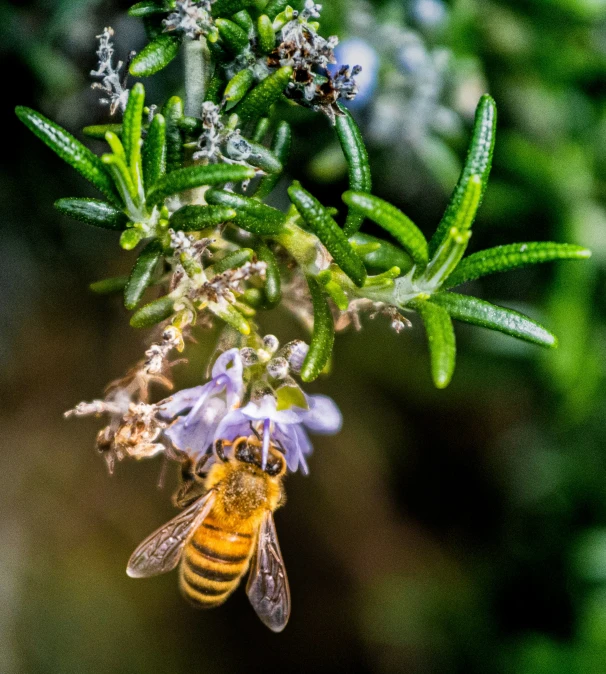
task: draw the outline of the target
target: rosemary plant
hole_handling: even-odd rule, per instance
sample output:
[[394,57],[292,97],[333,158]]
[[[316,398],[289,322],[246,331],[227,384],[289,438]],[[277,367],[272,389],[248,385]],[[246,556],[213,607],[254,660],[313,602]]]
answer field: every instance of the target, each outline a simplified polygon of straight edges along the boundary
[[[65,198],[54,204],[61,212],[84,223],[118,232],[120,247],[137,253],[129,276],[92,282],[90,289],[99,294],[122,292],[133,328],[160,326],[139,364],[109,388],[105,399],[80,404],[66,414],[108,416],[108,423],[96,440],[111,469],[117,459],[149,457],[160,453],[187,466],[216,460],[212,447],[253,431],[263,442],[263,469],[274,444],[285,456],[289,470],[307,470],[306,456],[313,450],[306,432],[334,433],[342,426],[339,410],[328,397],[306,395],[299,382],[310,383],[328,370],[336,332],[358,321],[363,313],[386,315],[397,332],[410,325],[407,315],[418,312],[427,332],[433,382],[444,389],[454,376],[456,349],[453,319],[494,330],[544,347],[556,347],[556,336],[531,318],[453,289],[482,276],[543,262],[587,259],[591,252],[577,245],[548,242],[513,243],[465,256],[475,218],[489,181],[498,111],[490,95],[480,98],[466,162],[447,208],[430,240],[401,210],[372,194],[371,170],[363,138],[345,103],[355,97],[358,67],[338,66],[333,52],[339,39],[320,34],[320,6],[309,0],[303,5],[280,0],[144,0],[130,8],[130,15],[142,19],[150,41],[140,53],[129,55],[127,67],[115,58],[110,27],[99,35],[98,67],[92,74],[113,122],[84,128],[83,135],[107,141],[108,151],[99,158],[72,135],[33,109],[17,107],[17,116],[37,136],[101,192],[101,199]],[[289,158],[291,130],[282,113],[297,104],[324,115],[333,128],[349,167],[349,188],[342,196],[344,214],[325,206],[297,180],[286,187],[291,206],[285,213],[265,202],[284,182],[280,182]],[[217,324],[225,326],[208,383],[150,403],[149,387],[152,382],[171,388],[171,353],[183,351],[193,331]],[[184,64],[185,97],[151,103],[139,79],[160,71],[181,53]],[[260,331],[265,311],[290,310],[302,323],[301,339],[281,345],[276,337]],[[385,231],[385,239],[362,232],[366,219]],[[177,501],[181,503],[190,486],[184,478]]]

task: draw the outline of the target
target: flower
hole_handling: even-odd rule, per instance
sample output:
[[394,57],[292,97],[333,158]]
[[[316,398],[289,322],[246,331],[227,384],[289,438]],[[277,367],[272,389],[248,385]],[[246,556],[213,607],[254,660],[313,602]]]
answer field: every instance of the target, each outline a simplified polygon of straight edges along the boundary
[[334,434],[340,431],[342,424],[342,415],[334,401],[326,395],[305,395],[307,409],[295,406],[285,409],[278,409],[277,399],[272,395],[265,395],[258,401],[252,401],[240,409],[233,410],[222,421],[217,429],[217,437],[228,440],[250,433],[251,426],[263,439],[262,465],[267,461],[270,443],[274,443],[284,452],[289,470],[295,472],[300,466],[304,475],[309,472],[305,457],[312,453],[313,447],[306,430],[321,434]]
[[164,433],[178,449],[198,458],[211,446],[215,438],[215,432],[219,423],[228,412],[240,404],[244,389],[242,360],[238,349],[233,348],[220,355],[213,366],[211,380],[205,384],[181,391],[163,401],[158,405],[162,408],[161,415],[163,419],[178,418]]
[[[300,341],[290,342],[272,358],[279,346],[277,339],[269,334],[263,341],[262,348],[233,348],[220,355],[213,368],[211,380],[206,384],[181,391],[158,405],[161,410],[160,416],[164,420],[174,419],[173,423],[165,430],[165,434],[177,449],[185,453],[196,462],[210,452],[217,439],[230,442],[241,436],[255,435],[263,441],[262,462],[265,466],[271,443],[283,452],[289,469],[294,472],[300,467],[304,474],[308,473],[306,458],[313,450],[307,431],[322,434],[333,434],[341,430],[342,416],[334,401],[325,395],[305,395],[289,374],[290,370],[297,371],[307,346]],[[257,370],[254,380],[249,383],[250,393],[246,395],[251,400],[241,407],[247,387],[244,382],[243,373],[249,367]],[[209,466],[215,459],[214,455],[205,465]],[[264,375],[259,374],[259,368],[266,370]]]

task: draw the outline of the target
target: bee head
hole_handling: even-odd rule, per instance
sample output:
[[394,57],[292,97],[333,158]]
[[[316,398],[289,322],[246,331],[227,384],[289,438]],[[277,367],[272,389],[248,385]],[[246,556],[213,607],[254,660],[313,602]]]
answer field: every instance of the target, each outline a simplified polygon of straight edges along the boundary
[[[255,465],[259,468],[262,468],[262,442],[255,437],[241,437],[234,442],[234,458],[238,461]],[[264,472],[273,477],[283,474],[285,472],[286,466],[284,459],[280,452],[271,444]]]

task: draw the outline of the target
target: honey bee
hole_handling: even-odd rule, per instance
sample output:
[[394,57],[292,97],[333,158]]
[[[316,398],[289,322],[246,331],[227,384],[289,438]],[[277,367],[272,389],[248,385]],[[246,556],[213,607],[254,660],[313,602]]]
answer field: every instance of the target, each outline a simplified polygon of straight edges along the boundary
[[[243,436],[230,443],[218,440],[214,448],[219,461],[213,464],[204,479],[205,493],[177,516],[144,540],[130,557],[126,573],[133,578],[150,577],[171,571],[180,563],[179,578],[181,591],[190,602],[201,608],[212,608],[223,603],[237,587],[246,571],[250,568],[246,591],[252,606],[265,625],[275,632],[283,631],[289,618],[291,605],[289,586],[275,528],[273,513],[284,501],[282,482],[286,469],[285,458],[275,446],[271,444],[266,466],[262,469],[262,442],[255,436]],[[231,445],[230,456],[226,456],[225,448]]]

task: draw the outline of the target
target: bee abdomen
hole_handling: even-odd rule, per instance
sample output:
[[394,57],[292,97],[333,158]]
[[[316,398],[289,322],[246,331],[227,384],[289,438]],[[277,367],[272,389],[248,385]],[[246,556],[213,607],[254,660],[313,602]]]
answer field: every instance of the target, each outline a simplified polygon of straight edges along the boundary
[[253,538],[252,533],[225,531],[209,518],[195,533],[185,548],[180,569],[180,586],[186,598],[199,607],[210,608],[220,605],[237,587],[242,576],[247,570],[252,548]]

